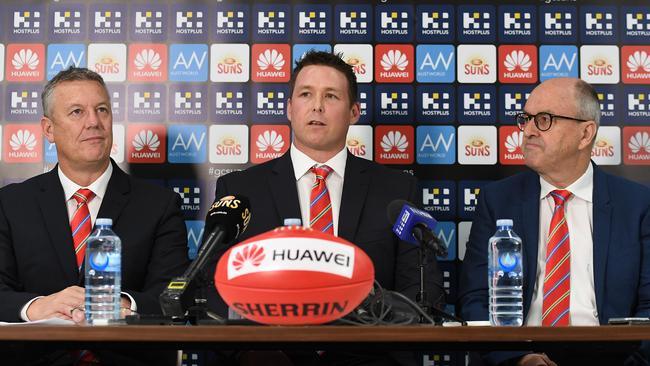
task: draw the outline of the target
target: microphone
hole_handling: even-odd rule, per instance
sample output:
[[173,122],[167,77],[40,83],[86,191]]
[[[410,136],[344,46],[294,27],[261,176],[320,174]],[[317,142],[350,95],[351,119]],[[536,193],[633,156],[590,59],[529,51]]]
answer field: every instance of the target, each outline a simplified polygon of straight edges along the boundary
[[187,287],[203,268],[214,253],[222,244],[232,242],[246,230],[251,218],[250,204],[246,197],[229,195],[221,198],[213,203],[206,216],[204,231],[204,238],[195,259],[181,276],[173,279],[169,283],[167,287],[158,297],[164,316],[181,317],[185,314],[181,299]]
[[387,206],[387,212],[388,220],[394,224],[392,230],[400,239],[406,242],[417,245],[418,244],[430,250],[438,256],[443,257],[447,256],[447,248],[441,241],[432,231],[437,224],[437,221],[425,211],[415,208],[413,204],[405,200],[394,200]]

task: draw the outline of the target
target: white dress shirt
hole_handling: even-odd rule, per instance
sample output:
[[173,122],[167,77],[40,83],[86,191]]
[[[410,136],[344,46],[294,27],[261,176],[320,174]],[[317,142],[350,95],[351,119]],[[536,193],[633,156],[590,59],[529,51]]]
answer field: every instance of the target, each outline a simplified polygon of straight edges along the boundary
[[297,187],[303,226],[309,226],[310,218],[310,198],[312,187],[315,181],[315,175],[310,171],[311,167],[325,165],[329,166],[332,170],[325,180],[330,197],[332,209],[333,225],[333,229],[334,235],[338,235],[338,222],[341,203],[344,175],[347,159],[347,148],[345,147],[331,159],[324,163],[318,163],[296,148],[293,142],[290,149],[290,155],[292,160]]
[[[565,189],[573,194],[565,204],[565,216],[569,231],[570,249],[570,325],[579,326],[590,326],[599,325],[595,296],[593,260],[593,168],[590,163],[585,173]],[[540,177],[539,240],[538,249],[536,281],[530,308],[526,320],[526,325],[533,326],[541,325],[543,290],[546,262],[546,245],[551,219],[555,205],[554,200],[550,195],[551,191],[558,189]]]

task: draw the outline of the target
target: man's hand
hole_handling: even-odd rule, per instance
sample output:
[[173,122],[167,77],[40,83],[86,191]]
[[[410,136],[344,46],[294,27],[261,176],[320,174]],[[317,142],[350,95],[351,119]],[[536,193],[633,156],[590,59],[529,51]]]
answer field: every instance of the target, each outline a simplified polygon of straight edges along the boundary
[[83,307],[85,296],[84,288],[77,286],[70,286],[63,290],[53,294],[39,298],[31,303],[27,310],[27,316],[31,321],[46,319],[55,317],[67,320],[74,320],[80,318],[76,315],[81,315],[82,321],[84,317]]
[[541,353],[531,353],[533,354],[528,354],[524,356],[517,362],[517,366],[557,366],[557,364],[548,358],[547,354]]

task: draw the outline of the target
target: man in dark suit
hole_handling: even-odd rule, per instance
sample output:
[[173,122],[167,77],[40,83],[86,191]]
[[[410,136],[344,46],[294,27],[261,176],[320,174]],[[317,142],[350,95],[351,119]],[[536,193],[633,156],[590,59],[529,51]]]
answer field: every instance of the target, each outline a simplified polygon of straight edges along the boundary
[[[109,95],[101,76],[84,68],[71,68],[61,72],[46,84],[42,95],[44,115],[41,124],[44,136],[56,146],[59,163],[52,171],[0,189],[0,311],[0,320],[13,322],[41,320],[54,317],[82,322],[84,318],[84,296],[82,263],[84,255],[76,256],[75,251],[84,251],[85,243],[72,235],[71,221],[81,206],[73,197],[79,189],[87,189],[91,192],[84,208],[89,219],[88,233],[97,217],[113,219],[113,229],[122,241],[122,300],[123,316],[132,311],[144,314],[161,313],[157,297],[172,277],[182,274],[188,264],[186,232],[178,195],[170,191],[128,176],[109,158],[112,146],[112,116]],[[77,241],[82,245],[75,249]]]
[[[526,165],[532,169],[486,186],[482,189],[463,263],[460,282],[460,303],[462,317],[468,320],[488,320],[488,284],[487,277],[488,240],[496,230],[495,220],[503,218],[514,219],[514,230],[522,237],[524,270],[523,307],[525,325],[546,326],[589,325],[606,324],[611,317],[650,316],[650,190],[646,187],[606,173],[589,160],[598,127],[600,112],[598,99],[592,87],[579,79],[562,78],[548,80],[534,89],[517,121],[524,134],[523,149]],[[554,365],[553,361],[543,354],[528,353],[491,352],[483,355],[487,364]],[[601,354],[597,361],[604,361]]]

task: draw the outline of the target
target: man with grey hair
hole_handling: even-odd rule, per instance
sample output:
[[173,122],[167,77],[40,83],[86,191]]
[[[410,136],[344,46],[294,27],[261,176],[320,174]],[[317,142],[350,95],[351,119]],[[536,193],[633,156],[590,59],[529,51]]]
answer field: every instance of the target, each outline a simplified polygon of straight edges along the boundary
[[18,184],[12,184],[0,189],[0,302],[0,321],[15,322],[56,318],[84,322],[84,275],[83,264],[86,240],[97,218],[110,218],[113,222],[113,229],[122,241],[122,315],[137,311],[142,314],[161,314],[158,297],[170,279],[183,273],[188,264],[186,229],[180,207],[180,197],[171,191],[131,177],[122,171],[110,158],[112,146],[112,114],[109,94],[101,76],[89,69],[72,67],[61,72],[48,82],[42,94],[44,115],[41,120],[43,136],[56,145],[58,164],[54,169]]
[[[591,161],[592,148],[597,134],[600,112],[597,96],[590,84],[575,78],[559,78],[545,81],[534,89],[527,101],[523,112],[516,116],[516,123],[523,132],[522,148],[526,165],[533,171],[527,171],[487,185],[481,191],[461,271],[459,298],[462,317],[467,320],[488,320],[488,239],[496,232],[496,219],[514,219],[514,229],[522,238],[523,266],[524,270],[523,301],[524,324],[528,326],[605,325],[611,317],[650,316],[650,188],[606,173]],[[482,355],[487,364],[554,365],[554,359],[573,363],[567,354],[549,357],[539,353],[490,352]],[[584,363],[586,355],[580,355],[580,363]]]

